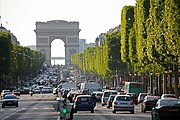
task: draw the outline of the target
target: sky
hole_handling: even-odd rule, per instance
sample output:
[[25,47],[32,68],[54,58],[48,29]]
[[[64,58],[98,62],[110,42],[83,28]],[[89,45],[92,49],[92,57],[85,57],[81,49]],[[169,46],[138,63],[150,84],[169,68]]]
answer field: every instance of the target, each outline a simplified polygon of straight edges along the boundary
[[[94,43],[96,38],[102,33],[106,33],[108,30],[117,26],[120,24],[121,12],[122,8],[126,5],[135,5],[135,0],[0,0],[0,13],[1,19],[0,21],[4,27],[11,31],[15,35],[22,46],[32,45],[36,45],[36,35],[34,31],[36,27],[35,23],[40,21],[45,22],[53,20],[78,21],[79,23],[79,29],[81,29],[79,35],[79,39],[86,39],[86,43]],[[53,45],[57,43],[52,42]]]

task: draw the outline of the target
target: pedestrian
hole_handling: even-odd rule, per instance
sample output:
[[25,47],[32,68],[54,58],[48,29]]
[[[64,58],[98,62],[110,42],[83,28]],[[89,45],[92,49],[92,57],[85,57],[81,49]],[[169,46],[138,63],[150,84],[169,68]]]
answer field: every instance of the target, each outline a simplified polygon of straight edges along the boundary
[[95,94],[93,94],[91,95],[94,106],[95,108],[96,104],[96,98]]

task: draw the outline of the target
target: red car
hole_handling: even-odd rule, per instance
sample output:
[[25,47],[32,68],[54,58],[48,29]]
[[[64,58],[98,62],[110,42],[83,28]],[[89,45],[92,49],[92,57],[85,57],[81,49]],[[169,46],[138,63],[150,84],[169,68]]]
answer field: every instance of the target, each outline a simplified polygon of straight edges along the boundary
[[20,91],[16,90],[13,90],[12,93],[13,94],[17,96],[20,96]]

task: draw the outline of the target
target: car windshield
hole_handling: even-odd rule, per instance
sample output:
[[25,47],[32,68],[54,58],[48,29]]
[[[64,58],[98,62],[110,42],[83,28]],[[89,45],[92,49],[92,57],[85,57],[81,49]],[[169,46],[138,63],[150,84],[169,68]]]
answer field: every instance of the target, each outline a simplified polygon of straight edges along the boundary
[[7,95],[9,96],[6,96],[2,99],[17,99],[16,96],[11,96]]
[[131,101],[133,99],[131,97],[127,96],[119,96],[115,99],[118,101]]
[[161,106],[172,106],[176,105],[180,106],[180,100],[161,100],[160,105]]

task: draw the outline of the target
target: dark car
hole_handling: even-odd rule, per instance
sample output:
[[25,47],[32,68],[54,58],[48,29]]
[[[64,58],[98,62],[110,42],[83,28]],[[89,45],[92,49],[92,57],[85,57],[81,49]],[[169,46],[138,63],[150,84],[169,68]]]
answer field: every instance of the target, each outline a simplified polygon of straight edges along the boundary
[[138,105],[138,95],[140,94],[134,93],[129,93],[125,94],[128,95],[133,99],[135,105]]
[[114,97],[117,95],[110,95],[107,101],[107,108],[111,108],[112,107],[112,103],[114,99]]
[[94,113],[94,106],[92,98],[90,95],[78,95],[74,103],[74,108],[73,106],[74,112],[75,113],[78,111],[91,111],[91,113]]
[[140,103],[141,108],[141,112],[145,112],[144,113],[147,111],[151,111],[154,106],[155,108],[156,103],[158,100],[159,98],[160,100],[160,96],[151,96],[149,95],[145,97],[142,103]]
[[162,99],[159,99],[156,104],[156,106],[152,109],[151,114],[152,120],[166,120],[164,119],[169,120],[179,120],[180,116],[180,100],[175,98],[166,98]]
[[14,106],[18,107],[18,97],[17,99],[16,95],[12,94],[7,94],[9,95],[5,95],[2,101],[2,108],[5,108],[5,106]]

